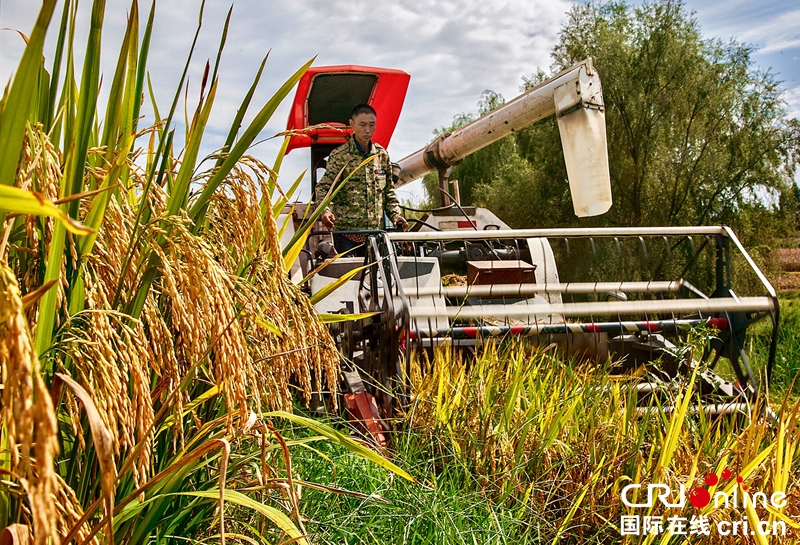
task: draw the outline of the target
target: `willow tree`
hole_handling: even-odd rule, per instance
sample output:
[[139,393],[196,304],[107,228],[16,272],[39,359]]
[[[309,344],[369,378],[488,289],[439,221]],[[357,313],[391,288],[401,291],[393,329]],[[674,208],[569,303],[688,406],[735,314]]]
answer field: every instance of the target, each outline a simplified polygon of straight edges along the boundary
[[[668,225],[726,223],[745,229],[768,222],[777,227],[787,214],[774,214],[776,207],[794,199],[793,180],[798,148],[798,122],[788,118],[776,76],[755,66],[750,45],[703,38],[699,24],[680,1],[662,0],[633,8],[622,2],[574,6],[553,51],[553,73],[591,56],[603,80],[614,207],[604,216],[579,223],[622,225]],[[525,227],[579,224],[573,215],[560,141],[555,121],[551,119],[517,133],[505,156],[496,158],[494,170],[483,172],[474,200],[489,207],[513,226]],[[525,81],[527,87],[547,76],[541,72]],[[469,157],[459,169],[470,169]]]

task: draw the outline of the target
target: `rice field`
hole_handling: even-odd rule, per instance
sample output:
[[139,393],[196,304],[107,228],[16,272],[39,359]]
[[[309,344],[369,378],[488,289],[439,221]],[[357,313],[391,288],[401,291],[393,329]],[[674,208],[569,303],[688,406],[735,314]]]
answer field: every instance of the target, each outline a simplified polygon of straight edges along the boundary
[[[472,362],[443,351],[416,361],[411,403],[393,423],[390,451],[378,453],[333,414],[324,420],[303,416],[301,408],[314,392],[338,390],[340,361],[324,324],[301,289],[285,273],[300,251],[314,218],[283,248],[275,213],[291,202],[302,176],[292,184],[280,184],[280,155],[270,165],[246,152],[311,62],[299,68],[263,105],[251,103],[265,64],[256,68],[223,148],[204,158],[199,154],[219,83],[216,58],[195,88],[198,103],[182,104],[193,58],[188,58],[171,102],[159,105],[149,91],[147,62],[155,12],[142,13],[134,0],[114,73],[104,75],[111,88],[107,103],[98,108],[99,64],[105,2],[94,0],[88,36],[75,36],[75,4],[45,0],[13,79],[2,96],[0,124],[0,365],[3,387],[0,414],[0,543],[68,544],[223,543],[787,543],[797,535],[799,405],[788,399],[759,400],[748,420],[709,419],[693,412],[692,376],[675,386],[674,411],[638,418],[631,389],[599,368],[520,345],[493,345]],[[701,518],[716,528],[724,522],[786,524],[786,536],[622,532],[634,518]],[[653,484],[694,492],[782,495],[775,504],[629,507],[622,500],[626,489],[634,502]],[[189,111],[185,148],[175,149],[176,111]],[[140,127],[142,100],[150,100],[158,122]],[[54,58],[42,57],[46,33],[57,36]],[[767,401],[777,408],[778,420],[765,419]],[[86,51],[82,67],[75,64],[76,48]],[[787,365],[785,391],[791,391],[791,360]]]
[[775,248],[775,257],[778,265],[782,271],[791,272],[800,272],[800,248]]
[[789,293],[796,293],[800,292],[800,254],[799,239],[786,238],[782,239],[777,242],[778,247],[772,248],[770,252],[769,263],[769,267],[774,271],[771,276],[771,280],[775,288],[781,291]]
[[[694,376],[680,379],[672,399],[677,411],[636,415],[637,397],[628,379],[611,376],[607,369],[575,360],[567,361],[553,352],[510,343],[493,346],[475,360],[462,360],[445,351],[436,352],[433,360],[417,360],[421,372],[413,376],[413,402],[395,423],[390,442],[393,459],[421,480],[419,485],[395,479],[329,444],[296,451],[292,463],[305,478],[343,490],[358,491],[361,495],[338,495],[333,499],[323,491],[307,490],[303,497],[304,512],[314,524],[309,526],[317,543],[490,544],[513,543],[530,544],[761,543],[781,544],[797,542],[800,493],[798,489],[797,402],[776,400],[777,422],[765,417],[764,398],[752,407],[752,418],[706,417],[692,409],[703,402],[689,393]],[[669,491],[667,506],[656,500],[646,507],[648,486]],[[733,535],[733,523],[741,530],[746,519],[750,528],[769,528],[769,535]],[[757,503],[750,511],[741,499],[745,493]],[[713,500],[702,504],[704,490]],[[645,518],[652,526],[644,531]]]

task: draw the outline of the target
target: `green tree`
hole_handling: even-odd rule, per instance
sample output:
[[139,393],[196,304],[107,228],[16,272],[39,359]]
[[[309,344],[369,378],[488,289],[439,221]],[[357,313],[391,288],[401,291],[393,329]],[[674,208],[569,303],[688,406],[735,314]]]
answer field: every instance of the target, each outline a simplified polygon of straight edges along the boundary
[[[797,165],[798,123],[787,118],[779,84],[771,73],[758,70],[752,62],[752,46],[704,38],[696,20],[680,1],[661,0],[633,8],[621,1],[573,7],[553,53],[554,73],[591,56],[603,80],[612,189],[615,202],[610,212],[601,217],[579,220],[573,216],[564,162],[556,123],[552,118],[515,134],[510,143],[495,151],[491,170],[480,170],[480,164],[469,157],[453,174],[461,180],[468,170],[477,182],[470,202],[487,206],[513,227],[568,225],[676,225],[725,223],[753,233],[768,215],[777,230],[781,219],[795,214],[773,214],[780,204],[794,202],[793,176]],[[547,76],[542,72],[524,80],[527,88]]]

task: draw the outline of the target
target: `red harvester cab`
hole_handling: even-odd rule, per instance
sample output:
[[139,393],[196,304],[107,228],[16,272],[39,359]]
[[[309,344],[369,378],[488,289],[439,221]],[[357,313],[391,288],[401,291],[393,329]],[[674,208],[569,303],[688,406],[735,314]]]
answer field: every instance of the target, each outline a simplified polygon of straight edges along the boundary
[[300,131],[289,139],[287,153],[296,148],[311,147],[311,169],[312,191],[317,183],[317,168],[324,168],[324,161],[332,150],[346,142],[352,133],[347,124],[354,105],[365,103],[376,109],[378,121],[373,140],[384,147],[388,147],[403,105],[411,75],[400,70],[353,65],[311,67],[299,81],[287,124],[287,130]]

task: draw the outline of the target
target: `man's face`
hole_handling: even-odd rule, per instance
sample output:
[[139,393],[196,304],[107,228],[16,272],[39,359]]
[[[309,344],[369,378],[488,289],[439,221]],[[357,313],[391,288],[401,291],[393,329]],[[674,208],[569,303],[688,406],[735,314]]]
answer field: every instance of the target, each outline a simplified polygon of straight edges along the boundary
[[376,115],[369,113],[361,113],[350,119],[349,123],[354,132],[354,135],[358,142],[363,146],[367,145],[374,133],[376,125]]

